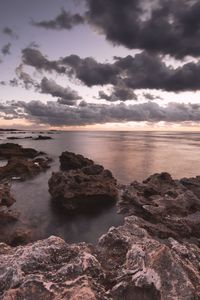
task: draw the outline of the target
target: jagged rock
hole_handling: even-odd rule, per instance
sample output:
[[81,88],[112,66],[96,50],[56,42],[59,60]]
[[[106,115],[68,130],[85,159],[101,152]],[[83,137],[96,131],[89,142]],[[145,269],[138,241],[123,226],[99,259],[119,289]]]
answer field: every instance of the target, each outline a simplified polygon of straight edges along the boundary
[[52,237],[23,247],[11,248],[4,244],[0,244],[0,299],[5,300],[16,299],[24,299],[28,300],[35,299],[69,299],[73,300],[77,299],[92,300],[111,300],[104,287],[103,283],[105,276],[97,259],[95,256],[91,247],[85,244],[73,245],[68,245],[61,239],[57,237]]
[[84,167],[89,166],[95,163],[91,160],[79,154],[76,154],[72,152],[71,152],[66,151],[61,154],[60,159],[61,170],[66,171],[80,169]]
[[68,172],[61,172],[53,173],[49,181],[49,190],[51,194],[53,201],[62,206],[68,211],[71,212],[79,211],[80,212],[86,212],[106,206],[112,204],[116,201],[118,193],[116,182],[110,171],[106,170],[101,166],[97,165],[92,165],[90,166],[76,170],[72,170]]
[[188,189],[192,191],[196,196],[200,198],[200,176],[198,176],[194,178],[184,178],[180,180],[181,184],[182,184]]
[[99,251],[98,258],[104,271],[107,276],[108,283],[113,300],[127,300],[131,299],[150,300],[172,300],[199,299],[200,295],[200,276],[199,269],[200,249],[196,245],[187,243],[181,243],[171,238],[164,240],[157,240],[148,234],[147,231],[135,224],[135,217],[127,217],[123,226],[116,228],[111,228],[108,233],[101,237],[98,250]]
[[182,181],[173,180],[169,174],[165,173],[155,174],[151,176],[141,184],[135,181],[124,189],[121,199],[118,204],[119,212],[126,215],[134,215],[138,217],[137,224],[146,229],[153,235],[155,235],[161,238],[171,237],[180,238],[188,238],[192,237],[200,238],[200,233],[198,229],[200,225],[200,198],[197,197],[197,193],[193,193],[192,189],[187,189],[182,183]]

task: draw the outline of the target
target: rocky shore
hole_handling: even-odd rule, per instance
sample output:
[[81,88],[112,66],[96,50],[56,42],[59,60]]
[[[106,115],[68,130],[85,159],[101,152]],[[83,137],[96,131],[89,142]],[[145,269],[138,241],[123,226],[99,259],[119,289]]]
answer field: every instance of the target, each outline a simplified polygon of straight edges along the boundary
[[[112,227],[99,240],[97,246],[84,243],[76,244],[68,244],[59,237],[52,236],[47,239],[15,247],[11,247],[5,243],[0,243],[0,300],[30,299],[103,300],[200,300],[200,177],[175,180],[168,173],[154,174],[141,183],[136,181],[122,187],[118,185],[111,172],[83,156],[68,152],[64,152],[60,157],[61,170],[53,174],[49,181],[49,190],[52,196],[52,201],[64,209],[68,213],[83,213],[92,206],[97,209],[110,203],[117,206],[118,212],[124,216],[124,224],[116,228]],[[14,201],[9,191],[9,186],[2,183],[0,191],[0,206],[9,207]]]

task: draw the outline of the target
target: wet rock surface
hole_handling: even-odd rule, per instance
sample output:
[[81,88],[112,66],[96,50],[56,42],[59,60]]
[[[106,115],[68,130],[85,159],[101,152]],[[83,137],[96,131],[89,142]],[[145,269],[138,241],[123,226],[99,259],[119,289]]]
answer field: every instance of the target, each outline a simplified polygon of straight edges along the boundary
[[50,166],[51,159],[44,153],[31,148],[24,148],[17,144],[8,143],[0,145],[0,159],[8,159],[6,166],[0,167],[0,180],[11,179],[15,178],[23,180],[32,177],[49,168]]
[[112,175],[110,171],[104,169],[102,166],[93,164],[87,167],[81,169],[73,170],[66,172],[61,172],[53,173],[49,181],[49,190],[53,200],[56,204],[60,205],[64,208],[69,212],[80,212],[89,213],[90,211],[97,210],[113,204],[117,200],[118,192],[116,181]]

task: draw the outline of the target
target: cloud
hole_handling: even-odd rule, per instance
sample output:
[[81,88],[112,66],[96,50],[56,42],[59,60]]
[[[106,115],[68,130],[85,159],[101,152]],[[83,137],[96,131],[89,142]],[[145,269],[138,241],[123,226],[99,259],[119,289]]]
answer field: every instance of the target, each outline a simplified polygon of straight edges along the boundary
[[73,27],[84,23],[84,18],[79,14],[72,14],[69,12],[67,12],[63,9],[62,9],[59,15],[54,19],[53,20],[36,22],[33,21],[32,24],[36,26],[46,28],[44,29],[49,29],[60,30],[65,29],[69,30],[73,28]]
[[65,67],[61,66],[58,65],[60,64],[56,61],[51,61],[46,58],[38,49],[32,48],[26,48],[22,50],[22,60],[23,64],[25,64],[34,67],[38,70],[42,71],[48,71],[50,72],[55,71],[60,74],[65,73]]
[[129,55],[125,57],[114,57],[114,63],[100,63],[91,57],[81,58],[77,55],[72,55],[61,58],[55,61],[51,61],[37,49],[29,48],[25,48],[22,52],[22,63],[34,67],[39,71],[43,70],[49,72],[55,71],[59,74],[65,74],[73,80],[77,79],[87,86],[102,86],[110,84],[113,85],[114,93],[110,96],[103,93],[99,96],[106,98],[110,101],[115,101],[116,98],[121,97],[121,101],[129,100],[129,97],[134,98],[134,90],[139,89],[153,89],[169,91],[173,92],[192,91],[200,90],[200,61],[196,62],[185,63],[183,66],[175,68],[166,64],[163,59],[162,56],[144,51],[134,56]]
[[82,98],[76,93],[78,92],[74,91],[68,87],[66,88],[64,88],[56,83],[54,80],[49,80],[45,77],[44,77],[41,82],[40,87],[42,93],[50,94],[54,97],[58,97],[61,99],[58,99],[58,103],[66,105],[75,105],[77,100]]
[[104,92],[105,91],[100,91],[99,93],[99,97],[100,99],[104,99],[111,102],[118,101],[137,100],[137,96],[133,91],[132,89],[126,87],[120,86],[115,86],[111,94],[109,95]]
[[16,39],[18,38],[17,34],[14,32],[12,28],[8,27],[4,27],[2,31],[5,35],[9,36]]
[[11,54],[10,50],[11,46],[11,43],[9,43],[5,44],[1,49],[1,52],[4,56],[9,55]]
[[12,101],[11,105],[7,102],[4,106],[1,103],[1,117],[4,118],[12,116],[16,118],[25,118],[34,123],[46,124],[53,126],[68,126],[73,125],[77,126],[117,122],[121,123],[125,122],[134,121],[140,122],[144,121],[151,122],[158,122],[162,121],[169,122],[186,122],[191,121],[196,122],[200,122],[200,105],[196,104],[186,104],[170,103],[166,106],[161,106],[153,102],[149,102],[141,104],[127,105],[123,103],[113,105],[84,103],[84,105],[72,106],[68,106],[62,105],[57,102],[50,101],[46,103],[39,101],[31,101],[27,103],[22,101]]
[[200,2],[197,0],[190,1],[186,0],[127,0],[122,1],[110,0],[86,0],[88,8],[87,14],[87,18],[90,24],[95,27],[107,37],[105,38],[115,44],[122,45],[130,49],[140,49],[163,54],[168,54],[180,58],[189,55],[196,57],[200,56]]
[[[33,79],[28,73],[23,70],[23,64],[20,64],[16,69],[16,74],[22,85],[24,87],[27,89],[29,89],[34,86],[35,87],[37,88],[38,86],[37,82],[33,80]],[[18,80],[14,79],[15,80],[10,81],[10,85],[13,86],[18,86],[19,84]]]
[[[105,63],[98,63],[97,61],[90,57],[82,59],[76,55],[72,55],[64,58],[60,61],[70,68],[68,71],[69,76],[74,76],[88,86],[111,84],[115,86],[114,94],[111,98],[104,93],[100,95],[106,97],[109,99],[114,99],[121,94],[123,100],[128,99],[132,89],[155,89],[175,92],[195,90],[200,90],[200,62],[194,63],[187,63],[181,67],[175,68],[166,65],[161,56],[144,51],[134,56],[129,55],[125,57],[115,57],[115,61],[113,64]],[[123,86],[124,88],[119,88],[119,86]]]
[[163,100],[162,97],[154,95],[150,93],[143,93],[144,98],[147,100],[154,101],[155,100],[159,100],[157,99],[162,100]]
[[71,69],[67,71],[70,77],[74,76],[80,80],[89,87],[95,85],[116,84],[116,75],[118,74],[118,70],[114,64],[105,63],[105,64],[97,62],[96,60],[91,57],[89,57],[82,59],[79,56],[75,55],[71,55],[66,57],[64,57],[61,61],[61,62],[66,65]]

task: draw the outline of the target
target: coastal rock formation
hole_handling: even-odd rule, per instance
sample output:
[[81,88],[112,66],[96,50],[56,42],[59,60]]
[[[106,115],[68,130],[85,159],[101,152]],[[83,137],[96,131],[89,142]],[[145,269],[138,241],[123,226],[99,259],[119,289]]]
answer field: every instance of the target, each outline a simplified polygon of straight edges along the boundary
[[89,212],[99,208],[104,207],[111,204],[116,201],[118,193],[116,182],[110,171],[106,170],[100,165],[92,165],[81,169],[73,170],[66,172],[61,172],[53,173],[49,181],[49,190],[51,194],[53,201],[65,208],[69,212]]
[[45,153],[39,152],[37,150],[30,148],[24,148],[20,145],[12,143],[6,143],[4,144],[0,144],[0,159],[9,159],[14,157],[33,158],[38,157],[36,156],[40,155]]
[[72,300],[76,299],[93,300],[128,300],[132,299],[145,300],[181,300],[200,299],[200,279],[199,268],[200,250],[198,245],[179,242],[172,238],[161,240],[155,239],[144,230],[135,224],[135,216],[125,218],[125,224],[117,228],[111,228],[107,233],[101,237],[97,246],[93,247],[84,243],[69,245],[56,236],[24,246],[13,248],[9,247],[5,244],[0,244],[0,272],[1,276],[0,287],[0,299],[5,300],[30,299],[61,299]]
[[179,239],[188,238],[186,239],[193,238],[200,239],[200,233],[199,229],[200,223],[200,197],[199,199],[197,180],[199,183],[199,178],[194,179],[174,180],[172,178],[168,173],[163,173],[159,174],[155,174],[151,176],[142,183],[134,182],[132,183],[124,189],[122,196],[118,204],[119,212],[127,216],[129,215],[133,215],[138,217],[135,222],[141,227],[146,229],[151,235],[161,238],[166,238],[171,237]]
[[12,211],[11,209],[8,209],[14,204],[15,200],[11,194],[10,189],[11,187],[9,183],[7,182],[2,182],[4,183],[0,183],[0,241],[8,241],[9,231],[7,233],[5,229],[10,228],[11,224],[13,224],[17,221],[18,217],[18,215],[16,211]]
[[0,299],[4,300],[19,299],[64,299],[105,300],[109,300],[105,289],[103,283],[105,276],[97,259],[93,253],[91,247],[85,244],[75,245],[68,245],[61,239],[57,237],[51,237],[45,240],[37,242],[23,247],[11,248],[4,244],[0,244],[0,272],[1,276],[0,285]]
[[66,171],[80,169],[87,166],[93,165],[94,163],[93,161],[79,154],[76,154],[72,152],[71,152],[66,151],[61,154],[60,159],[61,170]]
[[146,230],[137,225],[136,217],[132,216],[126,218],[123,226],[116,228],[111,228],[108,233],[101,237],[98,246],[98,257],[107,279],[107,283],[110,288],[111,299],[116,300],[127,300],[131,299],[146,300],[172,300],[199,299],[200,295],[200,277],[199,268],[200,250],[198,246],[194,244],[179,242],[173,238],[169,238],[165,240],[154,239]]
[[16,178],[24,180],[28,177],[31,177],[36,175],[50,167],[49,164],[52,160],[42,152],[38,152],[37,150],[30,148],[24,148],[17,144],[7,143],[0,145],[0,159],[8,159],[7,164],[0,168],[0,180],[11,179]]

